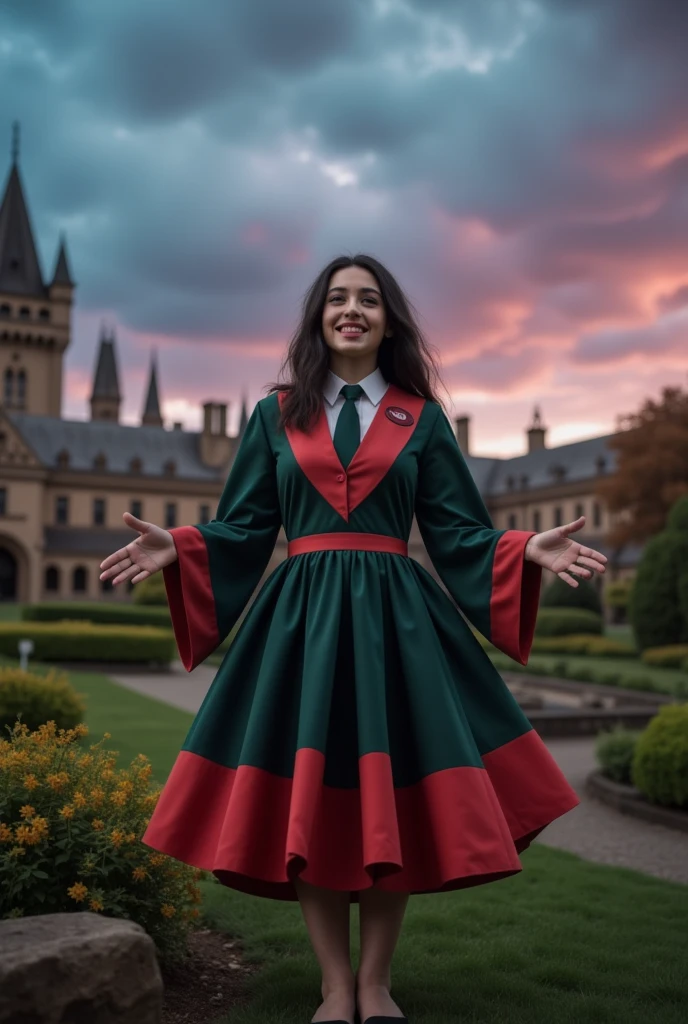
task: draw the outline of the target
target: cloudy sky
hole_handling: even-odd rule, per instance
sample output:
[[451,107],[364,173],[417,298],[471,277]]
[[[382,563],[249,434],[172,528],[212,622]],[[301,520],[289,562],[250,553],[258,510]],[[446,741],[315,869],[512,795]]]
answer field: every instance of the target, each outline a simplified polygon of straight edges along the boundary
[[4,0],[0,8],[0,174],[3,131],[8,171],[12,121],[21,121],[20,165],[44,272],[52,271],[59,235],[64,230],[77,287],[73,339],[68,355],[63,415],[85,419],[101,322],[115,329],[125,397],[122,420],[136,424],[140,416],[150,351],[157,347],[164,414],[197,430],[203,400],[229,401],[232,433],[243,387],[253,404],[276,374],[304,292],[323,264],[342,252],[369,251],[387,264],[420,312],[422,325],[440,353],[453,414],[471,414],[472,450],[480,454],[517,454],[525,449],[525,428],[537,402],[554,444],[612,431],[618,414],[631,411],[666,385],[688,385],[688,5],[674,0],[227,0],[59,0]]

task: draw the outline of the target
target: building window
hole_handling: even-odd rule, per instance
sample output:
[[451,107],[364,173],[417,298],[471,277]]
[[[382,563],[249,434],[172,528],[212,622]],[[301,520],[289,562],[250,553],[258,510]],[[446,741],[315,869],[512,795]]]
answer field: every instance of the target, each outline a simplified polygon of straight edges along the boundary
[[22,306],[19,311],[19,316],[23,318],[30,318],[30,307]]
[[0,307],[0,316],[6,317],[11,315],[11,308],[9,304],[3,303]]
[[142,469],[142,461],[140,457],[135,456],[130,460],[129,467],[131,473],[140,473]]
[[556,506],[553,511],[554,527],[562,526],[563,522],[563,514],[561,506]]
[[60,583],[59,569],[55,566],[50,566],[46,568],[45,575],[45,590],[52,592],[59,592],[59,581]]
[[201,504],[199,509],[200,513],[199,522],[202,524],[208,523],[210,520],[210,506],[207,504]]
[[74,567],[73,573],[72,588],[73,592],[85,592],[87,589],[87,571],[85,567],[81,566]]
[[95,498],[93,502],[93,525],[105,525],[105,499],[101,498]]
[[510,513],[508,517],[508,529],[513,530],[517,529],[517,517],[515,513]]
[[510,491],[514,489],[515,483],[514,477],[510,475],[506,478],[506,482],[507,488]]
[[68,468],[70,459],[69,452],[63,448],[58,453],[56,457],[56,461],[59,468],[63,469]]
[[69,496],[57,496],[55,500],[55,523],[61,525],[67,524],[69,520]]
[[26,399],[26,371],[23,369],[19,369],[17,376],[17,403],[20,407],[24,406]]
[[101,581],[101,592],[105,593],[115,590],[112,582],[112,578],[108,578]]
[[533,510],[533,530],[536,532],[540,532],[541,528],[541,517],[540,510]]
[[528,475],[521,475],[520,479],[520,483],[521,489],[527,489],[529,481],[529,479]]
[[600,527],[602,523],[602,513],[601,506],[599,502],[593,502],[593,525],[596,527]]
[[172,502],[168,502],[165,506],[165,528],[170,529],[177,525],[176,518],[177,520],[177,510],[176,503]]
[[171,459],[164,462],[163,467],[163,472],[165,476],[173,476],[176,472],[176,462]]
[[93,468],[97,471],[101,472],[106,470],[107,465],[107,461],[106,457],[104,453],[100,452],[94,457],[93,464]]
[[14,388],[14,374],[12,368],[6,368],[4,376],[4,402],[7,406],[12,405]]
[[47,308],[40,308],[39,315],[40,319],[46,320],[50,320],[50,310]]
[[574,519],[577,519],[585,515],[585,507],[582,502],[578,502],[575,506],[575,510]]
[[7,515],[7,489],[3,486],[0,490],[0,516],[4,516]]
[[142,501],[138,499],[132,499],[130,503],[130,513],[137,518],[142,519]]

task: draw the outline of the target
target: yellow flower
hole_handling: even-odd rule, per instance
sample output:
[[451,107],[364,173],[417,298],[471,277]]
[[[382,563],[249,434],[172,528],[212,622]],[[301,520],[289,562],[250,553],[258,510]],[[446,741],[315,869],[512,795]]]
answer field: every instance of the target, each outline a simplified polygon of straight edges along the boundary
[[85,795],[80,791],[76,791],[73,796],[73,803],[76,807],[81,808],[85,807],[87,804],[87,799]]
[[161,912],[164,917],[169,918],[173,917],[176,913],[176,908],[171,905],[166,903],[161,906]]
[[104,823],[102,819],[93,819],[92,824],[93,829],[97,831],[102,831],[104,827]]
[[152,865],[157,867],[162,865],[165,863],[166,859],[165,855],[158,853],[149,855],[149,860]]
[[79,723],[74,727],[73,731],[77,737],[84,737],[88,735],[89,731],[88,726],[84,723]]
[[77,882],[67,890],[68,895],[77,902],[83,902],[88,892],[88,888],[82,882]]
[[100,899],[93,897],[89,902],[89,908],[94,911],[102,911],[104,908],[103,904]]
[[103,735],[104,740],[105,739],[109,739],[111,738],[111,734],[109,732],[105,732]]
[[26,851],[24,847],[20,846],[14,846],[9,852],[9,856],[18,856],[25,855]]
[[132,871],[132,876],[135,880],[139,881],[143,881],[147,877],[147,873],[145,869],[141,867],[137,867]]
[[65,786],[69,781],[69,775],[65,772],[62,772],[48,775],[46,779],[47,784],[53,789],[57,791]]
[[96,806],[100,804],[103,800],[105,796],[104,790],[99,786],[95,786],[91,791],[90,796],[92,801]]
[[69,819],[73,818],[75,814],[75,810],[73,806],[69,804],[60,809],[59,814],[65,819]]
[[30,836],[32,831],[29,825],[18,825],[15,830],[15,835],[17,843],[25,843]]
[[110,834],[110,838],[112,843],[115,847],[119,847],[122,843],[125,837],[123,832],[119,829],[115,827]]
[[125,836],[125,841],[128,843],[132,843],[136,841],[137,837],[135,832],[130,832]]
[[117,790],[112,793],[110,798],[111,802],[117,806],[123,806],[127,801],[127,794],[121,790]]
[[37,788],[39,785],[38,779],[36,777],[34,773],[29,773],[24,777],[23,784],[25,788],[31,791]]
[[32,819],[31,824],[34,837],[38,837],[38,839],[34,839],[34,842],[40,839],[47,837],[49,830],[48,822],[46,818],[38,815]]
[[110,768],[105,768],[101,773],[101,778],[106,781],[110,781],[114,776],[114,771]]
[[21,807],[19,811],[19,816],[25,819],[31,819],[35,814],[35,808],[28,804]]
[[11,842],[13,839],[13,833],[11,828],[5,823],[0,823],[0,842]]
[[134,760],[139,761],[143,763],[147,763],[149,761],[148,757],[144,754],[143,753],[139,753]]
[[82,767],[89,767],[93,763],[94,759],[91,754],[84,754],[81,759],[80,763]]

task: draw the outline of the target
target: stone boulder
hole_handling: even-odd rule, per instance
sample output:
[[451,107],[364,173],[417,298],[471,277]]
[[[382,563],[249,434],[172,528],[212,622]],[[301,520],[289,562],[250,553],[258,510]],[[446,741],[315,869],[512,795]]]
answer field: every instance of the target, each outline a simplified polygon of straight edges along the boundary
[[88,911],[45,915],[0,921],[0,1024],[160,1024],[163,986],[153,941],[141,926],[128,921],[104,917]]

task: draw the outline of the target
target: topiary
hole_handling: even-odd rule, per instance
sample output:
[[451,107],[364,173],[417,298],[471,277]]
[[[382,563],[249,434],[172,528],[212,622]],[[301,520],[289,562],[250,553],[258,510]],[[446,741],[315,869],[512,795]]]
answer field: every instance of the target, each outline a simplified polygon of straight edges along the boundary
[[64,733],[51,722],[32,732],[17,724],[8,740],[0,740],[0,919],[49,913],[89,911],[136,921],[152,936],[163,962],[178,959],[186,952],[188,930],[197,916],[201,895],[196,883],[200,872],[144,845],[141,840],[161,790],[151,787],[152,766],[141,753],[125,768],[117,768],[117,753],[103,748],[103,739],[86,750],[79,741],[89,732],[84,724]]
[[536,623],[535,636],[544,637],[564,636],[583,633],[601,635],[603,631],[603,620],[601,615],[586,609],[570,608],[539,608]]
[[632,779],[637,788],[652,802],[669,806],[688,807],[688,704],[673,704],[662,707],[643,732],[638,740],[632,764]]
[[543,591],[540,600],[540,607],[573,608],[583,608],[601,615],[603,610],[600,597],[595,587],[588,581],[581,579],[578,586],[574,588],[557,576]]
[[85,706],[81,697],[70,684],[66,673],[57,674],[53,669],[44,677],[16,668],[0,668],[0,735],[4,737],[7,725],[12,727],[20,714],[22,723],[32,730],[52,720],[58,728],[69,729],[83,721]]
[[595,755],[603,774],[616,782],[630,784],[633,758],[640,732],[618,727],[612,730],[598,735],[595,745]]
[[642,650],[646,648],[688,643],[688,495],[676,501],[669,514],[665,530],[653,537],[645,546],[639,564],[629,606],[630,618],[638,647]]
[[153,574],[134,586],[133,595],[133,601],[135,604],[164,606],[168,604],[167,594],[162,571]]

